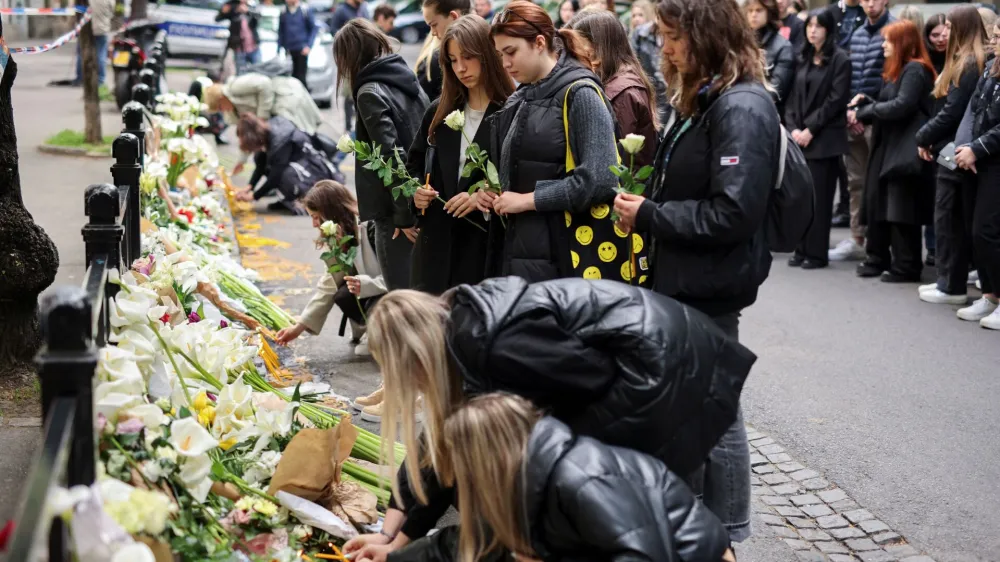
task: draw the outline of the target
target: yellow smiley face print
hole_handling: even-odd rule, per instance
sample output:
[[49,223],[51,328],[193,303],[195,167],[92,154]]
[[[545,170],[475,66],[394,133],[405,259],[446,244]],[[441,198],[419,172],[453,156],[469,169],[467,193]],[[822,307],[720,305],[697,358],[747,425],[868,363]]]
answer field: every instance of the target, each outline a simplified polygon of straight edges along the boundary
[[572,222],[572,216],[568,211],[564,211],[566,227],[568,228],[571,226]]
[[648,278],[648,276],[646,275],[642,275],[639,279],[639,283],[640,285],[644,285],[646,282]]
[[631,281],[633,273],[634,273],[630,262],[626,260],[622,265],[620,270],[622,278],[626,281]]
[[591,214],[594,218],[599,219],[603,219],[607,217],[610,213],[610,206],[607,204],[601,204],[591,207]]
[[617,249],[613,243],[609,242],[603,242],[598,247],[598,257],[604,262],[611,262],[617,257]]
[[578,253],[574,251],[571,251],[571,255],[572,263],[574,269],[578,267],[580,261],[580,257]]
[[644,246],[643,238],[639,235],[634,233],[632,235],[632,240],[633,252],[637,254],[641,252]]
[[583,274],[583,278],[593,280],[601,279],[601,274],[599,269],[594,266],[590,266],[584,270]]
[[587,226],[582,226],[577,228],[575,236],[577,240],[580,244],[585,246],[590,244],[593,240],[593,231],[591,227]]
[[625,238],[629,235],[627,233],[619,228],[617,224],[614,225],[614,230],[617,236],[622,237],[620,238]]

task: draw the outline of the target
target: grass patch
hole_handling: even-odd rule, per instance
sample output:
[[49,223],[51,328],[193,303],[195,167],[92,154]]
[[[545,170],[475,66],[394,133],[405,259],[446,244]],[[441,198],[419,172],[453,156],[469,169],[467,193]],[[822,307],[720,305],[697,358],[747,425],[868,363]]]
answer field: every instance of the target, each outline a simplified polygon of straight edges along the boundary
[[63,147],[82,148],[92,151],[106,152],[110,150],[116,135],[105,135],[102,144],[98,145],[89,144],[84,142],[84,134],[79,131],[65,129],[46,139],[45,143],[50,145]]
[[107,85],[103,84],[99,86],[99,100],[107,102],[116,102],[114,94],[111,90]]
[[36,379],[29,385],[20,385],[12,388],[0,389],[0,401],[4,402],[23,403],[39,402],[41,395],[40,381]]

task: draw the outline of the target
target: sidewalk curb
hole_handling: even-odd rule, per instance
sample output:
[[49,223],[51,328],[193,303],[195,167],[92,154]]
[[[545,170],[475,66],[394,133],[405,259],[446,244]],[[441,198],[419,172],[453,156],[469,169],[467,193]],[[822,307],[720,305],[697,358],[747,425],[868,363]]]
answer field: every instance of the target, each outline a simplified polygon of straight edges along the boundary
[[97,159],[110,159],[112,156],[110,149],[107,153],[98,151],[90,151],[80,148],[66,147],[46,144],[38,145],[38,150],[43,153],[61,156],[66,156],[81,157]]

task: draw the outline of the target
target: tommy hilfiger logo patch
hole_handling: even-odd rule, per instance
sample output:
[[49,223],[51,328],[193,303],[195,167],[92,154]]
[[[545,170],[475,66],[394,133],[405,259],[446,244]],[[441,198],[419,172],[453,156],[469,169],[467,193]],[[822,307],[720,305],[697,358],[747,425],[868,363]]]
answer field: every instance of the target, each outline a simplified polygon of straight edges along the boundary
[[720,166],[733,166],[738,165],[740,160],[738,156],[724,156],[720,158]]

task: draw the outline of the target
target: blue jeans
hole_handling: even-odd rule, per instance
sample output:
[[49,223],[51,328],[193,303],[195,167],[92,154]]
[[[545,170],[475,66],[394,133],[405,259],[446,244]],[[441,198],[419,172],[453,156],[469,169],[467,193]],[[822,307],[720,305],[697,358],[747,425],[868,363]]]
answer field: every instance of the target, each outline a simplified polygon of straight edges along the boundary
[[[108,44],[109,36],[105,35],[94,35],[95,48],[97,52],[97,57],[99,85],[105,84],[108,49]],[[83,74],[82,69],[82,60],[79,42],[77,42],[76,78],[74,82],[81,83]]]
[[250,52],[234,52],[235,58],[236,74],[238,75],[243,74],[248,66],[260,63],[260,55],[259,48]]
[[[731,542],[742,542],[751,535],[750,520],[751,488],[750,479],[750,451],[741,407],[735,422],[723,435],[715,447],[710,451],[709,456],[702,468],[688,478],[692,489],[702,500],[706,507],[717,516],[729,532]],[[738,340],[739,312],[712,318],[728,337]]]

